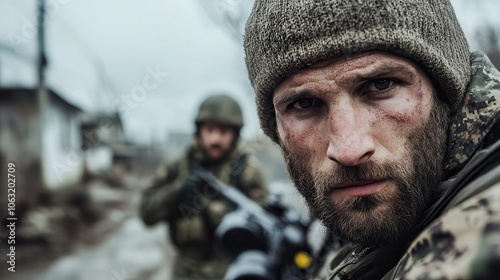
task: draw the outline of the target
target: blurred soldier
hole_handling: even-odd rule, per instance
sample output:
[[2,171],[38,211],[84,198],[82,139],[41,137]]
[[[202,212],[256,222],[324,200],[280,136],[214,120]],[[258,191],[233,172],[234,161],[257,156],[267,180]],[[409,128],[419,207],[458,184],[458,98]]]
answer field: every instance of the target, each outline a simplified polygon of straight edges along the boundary
[[469,53],[468,44],[449,0],[301,0],[256,0],[246,26],[245,39],[246,62],[251,82],[255,89],[261,125],[265,133],[282,148],[291,177],[313,213],[337,236],[347,244],[328,266],[331,270],[329,279],[500,279],[500,73],[482,52]]
[[189,165],[195,163],[210,171],[223,182],[239,189],[245,194],[258,202],[263,203],[266,199],[268,194],[261,170],[259,169],[255,158],[244,152],[239,145],[239,136],[243,121],[241,110],[238,104],[228,96],[222,95],[208,97],[201,105],[195,121],[197,128],[193,143],[183,158],[172,164],[158,170],[157,177],[149,188],[144,193],[141,206],[141,217],[148,226],[165,220],[169,224],[170,236],[172,242],[178,250],[178,254],[174,268],[174,279],[223,279],[227,266],[227,262],[219,258],[214,254],[212,246],[214,231],[221,221],[223,215],[232,210],[227,202],[218,198],[216,193],[208,188],[190,169]]

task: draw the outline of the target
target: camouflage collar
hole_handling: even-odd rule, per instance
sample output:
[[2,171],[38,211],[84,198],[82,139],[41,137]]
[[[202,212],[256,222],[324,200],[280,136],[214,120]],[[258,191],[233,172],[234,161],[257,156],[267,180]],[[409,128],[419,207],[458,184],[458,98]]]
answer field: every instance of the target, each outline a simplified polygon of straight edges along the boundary
[[500,72],[493,65],[485,54],[481,52],[476,52],[471,54],[471,78],[465,92],[462,108],[458,113],[451,118],[449,143],[447,155],[444,166],[446,172],[459,169],[467,162],[478,148],[485,137],[500,117]]

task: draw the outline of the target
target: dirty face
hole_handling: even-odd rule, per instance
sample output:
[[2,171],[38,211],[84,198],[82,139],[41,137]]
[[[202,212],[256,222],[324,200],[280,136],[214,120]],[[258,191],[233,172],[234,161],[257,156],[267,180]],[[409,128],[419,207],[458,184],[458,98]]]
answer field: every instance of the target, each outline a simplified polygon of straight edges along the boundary
[[213,160],[220,160],[230,152],[233,146],[236,137],[236,133],[234,127],[227,125],[217,123],[209,122],[201,123],[199,127],[199,133],[202,147],[206,154]]
[[349,242],[369,244],[397,240],[417,223],[422,213],[429,203],[442,174],[441,163],[444,157],[446,134],[448,124],[447,107],[436,98],[430,79],[416,64],[402,57],[380,52],[370,52],[320,63],[300,71],[280,83],[273,95],[279,140],[292,178],[314,214],[341,238]]

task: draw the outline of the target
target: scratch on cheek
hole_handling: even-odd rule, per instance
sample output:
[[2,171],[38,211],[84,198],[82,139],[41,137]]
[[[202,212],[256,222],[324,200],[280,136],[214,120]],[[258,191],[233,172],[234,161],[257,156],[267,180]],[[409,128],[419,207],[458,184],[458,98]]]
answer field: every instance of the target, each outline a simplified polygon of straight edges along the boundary
[[401,125],[403,125],[409,121],[410,117],[410,113],[406,114],[407,113],[395,113],[385,117],[388,119]]
[[401,108],[396,112],[392,114],[385,116],[389,119],[401,125],[409,125],[418,120],[422,118],[418,117],[423,114],[424,91],[426,90],[424,86],[420,80],[418,85],[411,89],[411,93],[410,97],[406,98],[407,104],[400,104]]
[[401,104],[399,109],[394,112],[390,114],[386,114],[382,119],[387,119],[398,124],[402,128],[407,125],[411,123],[412,120],[419,110],[418,108],[419,106],[420,105],[412,106],[411,101],[411,99],[406,106],[402,104]]

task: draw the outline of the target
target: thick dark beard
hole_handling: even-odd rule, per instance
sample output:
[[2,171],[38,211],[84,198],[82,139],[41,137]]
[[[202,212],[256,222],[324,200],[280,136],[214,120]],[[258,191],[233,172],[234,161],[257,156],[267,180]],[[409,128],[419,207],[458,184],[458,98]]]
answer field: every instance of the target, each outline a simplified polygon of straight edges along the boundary
[[[434,104],[427,122],[418,127],[407,136],[405,161],[382,163],[371,162],[357,167],[341,166],[335,170],[312,175],[309,169],[309,158],[304,151],[293,151],[281,144],[289,173],[297,189],[304,197],[312,213],[329,229],[343,241],[365,245],[370,245],[386,242],[396,242],[402,239],[420,221],[423,212],[435,198],[434,194],[442,176],[442,163],[446,147],[448,120],[448,107],[440,101],[435,100]],[[375,179],[390,179],[396,182],[396,187],[393,193],[382,192],[374,195],[360,197],[346,197],[336,203],[332,202],[331,191],[331,186],[343,182],[372,180]]]
[[202,139],[201,141],[200,136],[197,136],[197,145],[202,154],[202,157],[198,159],[202,165],[203,166],[216,166],[226,162],[238,145],[239,137],[239,136],[235,137],[235,138],[232,142],[229,148],[226,149],[222,149],[222,147],[218,145],[215,146],[218,146],[223,151],[222,155],[218,158],[212,158],[209,154],[206,147],[202,144]]

